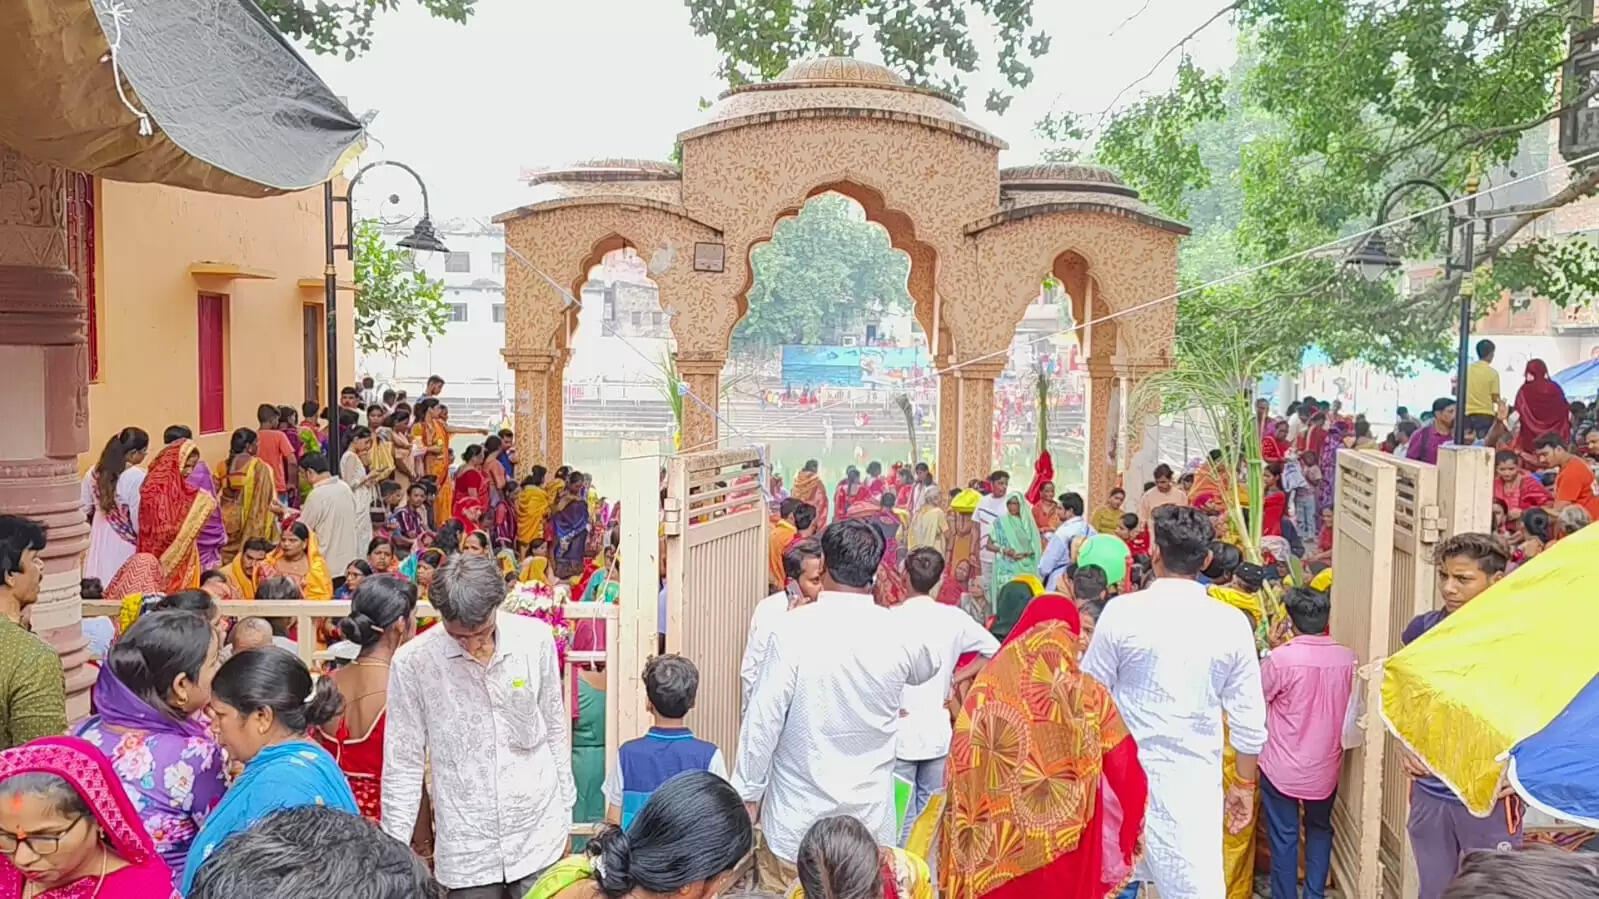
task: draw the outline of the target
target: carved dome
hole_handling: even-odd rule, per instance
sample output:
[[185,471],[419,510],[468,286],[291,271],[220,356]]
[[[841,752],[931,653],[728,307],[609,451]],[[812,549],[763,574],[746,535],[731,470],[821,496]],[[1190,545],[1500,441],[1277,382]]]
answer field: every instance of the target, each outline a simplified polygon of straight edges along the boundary
[[531,186],[550,183],[583,182],[616,182],[678,180],[681,172],[670,162],[628,158],[601,158],[541,171],[524,173],[524,180]]
[[822,82],[873,85],[905,86],[905,80],[886,67],[848,57],[825,57],[817,59],[805,60],[791,64],[774,81],[783,83],[802,82]]
[[1182,234],[1190,233],[1187,226],[1167,218],[1141,201],[1136,190],[1128,186],[1110,169],[1094,165],[1059,163],[1035,163],[1001,169],[999,173],[1001,213],[968,225],[967,234],[976,233],[1005,221],[1056,212],[1103,212],[1127,216],[1145,224]]
[[899,75],[883,66],[847,57],[827,57],[793,63],[773,81],[735,88],[724,93],[701,125],[680,133],[679,138],[687,141],[721,131],[805,118],[830,117],[901,121],[950,132],[1000,150],[1007,145],[968,118],[954,99],[941,91],[907,84]]

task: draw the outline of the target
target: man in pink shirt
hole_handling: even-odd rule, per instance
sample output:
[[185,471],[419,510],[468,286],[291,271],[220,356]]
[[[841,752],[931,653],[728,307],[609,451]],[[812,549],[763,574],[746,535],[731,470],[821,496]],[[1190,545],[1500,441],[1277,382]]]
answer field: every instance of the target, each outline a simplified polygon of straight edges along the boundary
[[258,446],[257,457],[267,465],[273,474],[275,490],[279,500],[286,505],[290,505],[289,484],[298,489],[298,471],[297,458],[293,445],[279,427],[279,413],[277,407],[270,404],[261,404],[258,408]]
[[1358,660],[1356,653],[1325,635],[1331,610],[1329,594],[1305,588],[1293,588],[1284,599],[1294,636],[1291,641],[1272,650],[1262,662],[1261,677],[1267,708],[1267,743],[1259,757],[1260,793],[1271,849],[1271,899],[1297,899],[1300,816],[1303,808],[1305,836],[1305,899],[1323,899],[1328,878],[1333,837],[1331,814],[1341,766],[1343,728]]

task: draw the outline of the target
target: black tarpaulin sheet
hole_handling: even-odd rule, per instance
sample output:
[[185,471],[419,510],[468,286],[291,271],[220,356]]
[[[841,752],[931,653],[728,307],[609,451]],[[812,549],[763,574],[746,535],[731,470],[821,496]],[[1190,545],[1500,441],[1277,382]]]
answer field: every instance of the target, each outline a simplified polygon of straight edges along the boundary
[[[321,183],[362,146],[363,126],[249,0],[0,0],[0,141],[31,157],[115,180],[160,183],[222,193],[255,196],[302,189]],[[113,75],[112,42],[123,88],[120,96]],[[142,134],[139,112],[149,115],[151,134]]]

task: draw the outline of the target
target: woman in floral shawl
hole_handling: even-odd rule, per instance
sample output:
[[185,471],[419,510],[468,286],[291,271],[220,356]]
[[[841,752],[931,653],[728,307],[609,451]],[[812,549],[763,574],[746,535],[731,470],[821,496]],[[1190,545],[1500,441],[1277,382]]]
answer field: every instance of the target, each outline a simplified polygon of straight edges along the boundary
[[1021,575],[1036,575],[1042,547],[1039,531],[1021,493],[1013,492],[1007,497],[1005,513],[996,519],[988,536],[988,549],[995,554],[992,573],[991,593],[997,593],[999,588]]
[[49,840],[54,851],[41,856],[35,853],[26,876],[17,866],[15,853],[0,854],[0,896],[39,899],[83,899],[129,897],[144,899],[177,899],[171,871],[156,850],[109,760],[87,741],[68,737],[50,737],[0,752],[0,795],[7,796],[0,812],[0,828],[9,834],[37,830],[35,850]]
[[169,444],[157,454],[140,489],[141,522],[138,539],[138,552],[157,556],[165,579],[163,592],[173,593],[198,588],[201,569],[197,540],[217,505],[217,500],[209,493],[190,484],[187,480],[200,460],[199,448],[188,439]]
[[948,765],[948,811],[938,840],[941,895],[947,899],[1099,899],[1116,893],[1132,873],[1147,800],[1147,779],[1138,761],[1137,748],[1106,688],[1081,671],[1078,662],[1079,615],[1070,600],[1048,593],[1033,600],[966,695],[955,724]]

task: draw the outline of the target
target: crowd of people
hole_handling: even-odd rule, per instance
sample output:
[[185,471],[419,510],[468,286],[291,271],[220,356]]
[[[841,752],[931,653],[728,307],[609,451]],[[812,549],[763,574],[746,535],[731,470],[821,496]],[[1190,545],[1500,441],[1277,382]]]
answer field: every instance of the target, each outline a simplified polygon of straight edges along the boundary
[[[535,466],[518,482],[509,434],[490,435],[451,463],[449,426],[433,388],[414,406],[349,390],[350,409],[286,423],[282,410],[263,405],[259,429],[234,433],[228,458],[209,470],[183,426],[169,427],[158,449],[136,428],[117,433],[83,483],[92,534],[84,588],[120,604],[113,619],[85,621],[97,659],[91,718],[68,722],[59,657],[25,627],[39,588],[47,533],[36,521],[0,518],[0,897],[463,897],[469,899],[711,898],[742,884],[787,897],[1005,899],[1010,897],[1240,899],[1251,896],[1259,830],[1273,899],[1325,895],[1334,838],[1333,814],[1358,658],[1329,636],[1331,567],[1324,536],[1344,419],[1308,399],[1279,424],[1262,408],[1265,554],[1251,562],[1219,502],[1241,477],[1213,457],[1179,474],[1164,464],[1136,496],[1118,487],[1092,508],[1077,492],[1056,493],[1046,455],[1024,491],[1004,471],[949,489],[927,465],[869,463],[829,486],[814,462],[767,484],[769,595],[754,606],[740,667],[741,726],[735,746],[715,746],[687,726],[702,686],[696,661],[662,651],[639,674],[653,725],[606,757],[607,670],[567,654],[605,648],[604,623],[565,619],[565,603],[618,601],[618,514],[579,472]],[[1409,831],[1425,899],[1491,895],[1493,885],[1528,877],[1545,897],[1590,895],[1599,868],[1578,854],[1504,853],[1523,839],[1513,795],[1488,819],[1475,818],[1417,756],[1405,754],[1413,785]],[[1488,588],[1541,537],[1461,533],[1438,546],[1439,606],[1404,629],[1411,642]],[[297,633],[285,621],[229,616],[219,600],[348,598],[348,614],[315,633]],[[1559,471],[1543,498],[1558,518],[1570,444],[1535,436],[1538,471],[1516,456],[1521,531],[1536,529],[1541,467]],[[349,429],[336,473],[323,454],[327,426]]]

